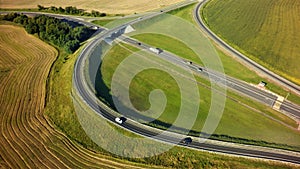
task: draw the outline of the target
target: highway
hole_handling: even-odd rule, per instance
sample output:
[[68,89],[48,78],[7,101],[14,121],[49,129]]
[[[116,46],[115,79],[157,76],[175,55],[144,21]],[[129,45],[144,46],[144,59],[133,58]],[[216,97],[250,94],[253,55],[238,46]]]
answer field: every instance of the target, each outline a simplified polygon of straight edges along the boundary
[[[89,54],[98,43],[106,37],[109,37],[113,32],[117,32],[122,29],[129,24],[127,23],[116,28],[112,29],[100,34],[95,36],[93,40],[89,42],[79,55],[74,68],[73,81],[73,85],[76,92],[80,97],[84,103],[85,103],[92,109],[100,115],[105,118],[114,123],[115,116],[113,115],[104,107],[99,106],[97,102],[99,101],[98,99],[88,86],[85,81],[84,68],[84,64]],[[245,148],[239,148],[230,146],[214,144],[205,143],[201,143],[195,140],[190,144],[185,147],[187,147],[201,150],[205,150],[209,151],[229,154],[242,156],[259,158],[275,160],[300,164],[300,158],[298,154],[290,153],[284,153],[280,151],[275,150],[271,152],[248,148],[252,146],[245,146]],[[121,126],[133,132],[146,137],[150,137],[157,136],[157,132],[154,132],[147,127],[141,124],[137,123],[132,123],[129,118],[125,123],[121,124]],[[177,144],[184,136],[178,137],[167,135],[160,135],[157,139],[164,142],[169,143]],[[145,16],[142,20],[150,18],[157,15],[152,15],[150,16]],[[130,24],[139,22],[139,20],[135,20],[128,23]],[[274,104],[271,102],[267,101],[268,104]],[[176,61],[177,59],[172,58]]]
[[[93,41],[83,50],[78,59],[75,65],[73,78],[73,82],[74,86],[78,93],[86,104],[96,112],[100,115],[112,122],[114,122],[115,116],[111,115],[106,109],[98,105],[96,96],[89,90],[86,83],[84,82],[85,78],[83,74],[84,70],[83,64],[88,54],[92,49],[98,42],[102,38],[106,36],[110,33],[117,30],[114,29],[105,34]],[[250,149],[244,148],[246,149],[240,148],[220,145],[204,143],[200,143],[195,140],[190,144],[186,147],[197,149],[209,151],[243,156],[276,160],[294,163],[296,164],[300,164],[300,157],[292,153],[289,155],[285,153],[277,152],[278,153]],[[127,123],[127,121],[121,126],[135,133],[142,135],[146,137],[151,137],[156,136],[159,134],[148,129],[150,127],[143,127],[143,125],[139,125],[136,123],[131,123],[129,118]],[[164,142],[176,144],[182,139],[182,137],[178,138],[179,137],[173,137],[169,135],[160,135],[157,139]],[[183,145],[180,142],[179,145]]]
[[[137,19],[125,24],[115,28],[109,30],[99,29],[94,37],[88,43],[82,51],[79,56],[74,67],[73,82],[74,89],[78,92],[75,92],[79,95],[83,102],[100,115],[110,121],[114,123],[115,116],[110,113],[110,111],[103,107],[99,106],[98,99],[89,87],[85,81],[84,66],[86,60],[89,55],[93,50],[96,45],[105,38],[131,24],[159,15],[159,13],[155,13],[143,17],[143,19]],[[300,164],[300,159],[299,154],[289,153],[284,153],[280,151],[275,150],[271,152],[257,149],[252,149],[251,146],[244,146],[244,148],[233,147],[231,146],[207,143],[201,143],[196,140],[195,139],[192,143],[187,145],[186,147],[196,149],[228,154],[236,155],[241,156],[258,158],[274,160],[288,162],[296,164]],[[203,67],[203,71],[199,73],[205,76],[209,75],[219,83],[224,85],[225,84],[236,86],[235,90],[245,90],[246,87],[248,95],[252,95],[253,93],[252,88],[242,82],[235,79],[231,80],[231,78],[227,77],[223,80],[218,78],[218,73],[211,70],[206,70]],[[134,133],[142,135],[146,137],[151,137],[156,136],[159,134],[141,124],[132,122],[129,118],[125,123],[121,124],[121,126]],[[184,136],[179,137],[174,135],[160,135],[157,139],[164,142],[173,144],[177,144]],[[164,52],[159,55],[168,60],[177,64],[187,64],[184,60],[178,58],[172,54],[167,52]],[[256,95],[263,95],[272,98],[262,101],[266,104],[270,105],[274,104],[275,99],[273,95],[269,95],[259,90],[253,97],[256,98]],[[194,64],[189,66],[196,71],[199,66]],[[72,20],[78,22],[84,22],[82,21],[71,18],[64,17],[62,18]],[[127,41],[132,41],[133,44],[137,42],[131,39]],[[145,48],[150,47],[145,44],[142,44]],[[234,80],[235,85],[229,83]],[[287,104],[287,109],[291,108]],[[179,146],[183,146],[180,142]]]
[[199,13],[201,8],[202,8],[207,1],[208,0],[204,0],[198,4],[193,13],[195,19],[200,28],[213,40],[219,45],[221,46],[230,53],[248,66],[252,68],[258,72],[263,75],[282,86],[292,92],[298,94],[296,95],[300,95],[300,86],[297,85],[278,75],[268,70],[262,66],[248,58],[227,44],[210,30],[205,24],[201,17]]

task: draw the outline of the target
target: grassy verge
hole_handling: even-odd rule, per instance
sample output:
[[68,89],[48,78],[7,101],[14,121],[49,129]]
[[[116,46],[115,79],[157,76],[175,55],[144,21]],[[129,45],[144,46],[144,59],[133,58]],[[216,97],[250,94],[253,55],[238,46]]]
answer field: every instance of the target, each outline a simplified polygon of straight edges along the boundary
[[92,23],[102,26],[104,26],[113,21],[115,20],[113,19],[104,19],[102,20],[96,20],[92,21]]
[[[97,145],[91,141],[87,136],[79,123],[74,110],[73,105],[71,98],[72,79],[73,67],[75,63],[78,53],[74,53],[73,55],[69,55],[63,50],[59,50],[60,52],[58,57],[52,68],[48,79],[47,88],[47,101],[45,111],[46,115],[49,116],[52,122],[69,137],[73,140],[81,144],[85,147],[91,147],[97,149]],[[65,82],[68,81],[68,83]]]
[[194,21],[192,12],[186,12],[189,11],[193,11],[195,7],[195,4],[190,4],[190,5],[176,9],[177,10],[173,10],[167,13],[173,15],[174,15],[181,18],[186,20],[190,22],[191,23],[196,24],[195,19]]

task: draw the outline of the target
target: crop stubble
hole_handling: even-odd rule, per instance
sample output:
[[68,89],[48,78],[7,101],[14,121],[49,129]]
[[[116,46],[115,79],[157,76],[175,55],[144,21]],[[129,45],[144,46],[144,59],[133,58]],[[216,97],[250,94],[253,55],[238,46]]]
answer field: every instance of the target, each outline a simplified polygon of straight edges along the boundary
[[69,140],[65,135],[53,128],[44,115],[44,109],[46,89],[46,80],[51,66],[57,55],[57,51],[52,47],[32,36],[27,34],[22,28],[9,25],[0,25],[0,51],[1,55],[0,60],[0,119],[1,123],[0,150],[0,164],[2,167],[21,168],[27,167],[50,168],[105,168],[110,167],[121,168],[125,166],[132,168],[137,166],[116,162],[99,154],[94,153],[77,145]]
[[75,6],[78,8],[80,8],[88,10],[88,11],[95,10],[112,14],[131,14],[137,12],[142,12],[159,8],[183,1],[184,0],[142,0],[144,1],[136,0],[100,0],[102,1],[94,0],[88,0],[90,1],[82,0],[63,1],[59,0],[42,0],[36,1],[20,0],[1,0],[0,8],[37,8],[38,3],[39,4],[45,6],[60,6],[64,7],[69,6]]

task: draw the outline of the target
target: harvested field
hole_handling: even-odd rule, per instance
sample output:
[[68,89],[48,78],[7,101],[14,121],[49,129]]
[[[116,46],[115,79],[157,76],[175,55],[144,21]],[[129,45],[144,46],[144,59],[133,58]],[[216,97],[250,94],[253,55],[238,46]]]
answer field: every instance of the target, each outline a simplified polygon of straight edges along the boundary
[[0,127],[1,131],[0,135],[0,167],[8,168],[125,168],[136,168],[134,164],[116,159],[92,152],[70,141],[65,135],[53,128],[44,115],[44,111],[46,88],[46,80],[51,66],[58,54],[56,50],[52,47],[31,35],[27,34],[23,28],[10,25],[0,25],[0,104]]
[[96,10],[107,13],[114,14],[129,14],[147,11],[159,8],[183,1],[184,0],[145,0],[141,1],[137,0],[104,0],[100,1],[94,0],[87,1],[83,0],[63,1],[57,0],[39,0],[41,1],[33,0],[13,0],[15,1],[9,0],[1,0],[0,8],[37,8],[38,3],[39,4],[45,6],[60,6],[64,7],[69,6],[75,6],[78,8],[85,9],[90,11],[92,10]]

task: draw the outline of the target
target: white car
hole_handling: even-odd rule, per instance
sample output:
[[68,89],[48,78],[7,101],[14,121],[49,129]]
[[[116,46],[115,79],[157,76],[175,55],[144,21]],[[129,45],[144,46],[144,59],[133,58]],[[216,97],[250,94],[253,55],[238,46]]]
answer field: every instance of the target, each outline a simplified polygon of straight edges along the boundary
[[186,61],[186,63],[192,65],[192,62],[190,61]]
[[126,121],[126,118],[124,117],[116,117],[115,120],[117,123],[121,124]]

